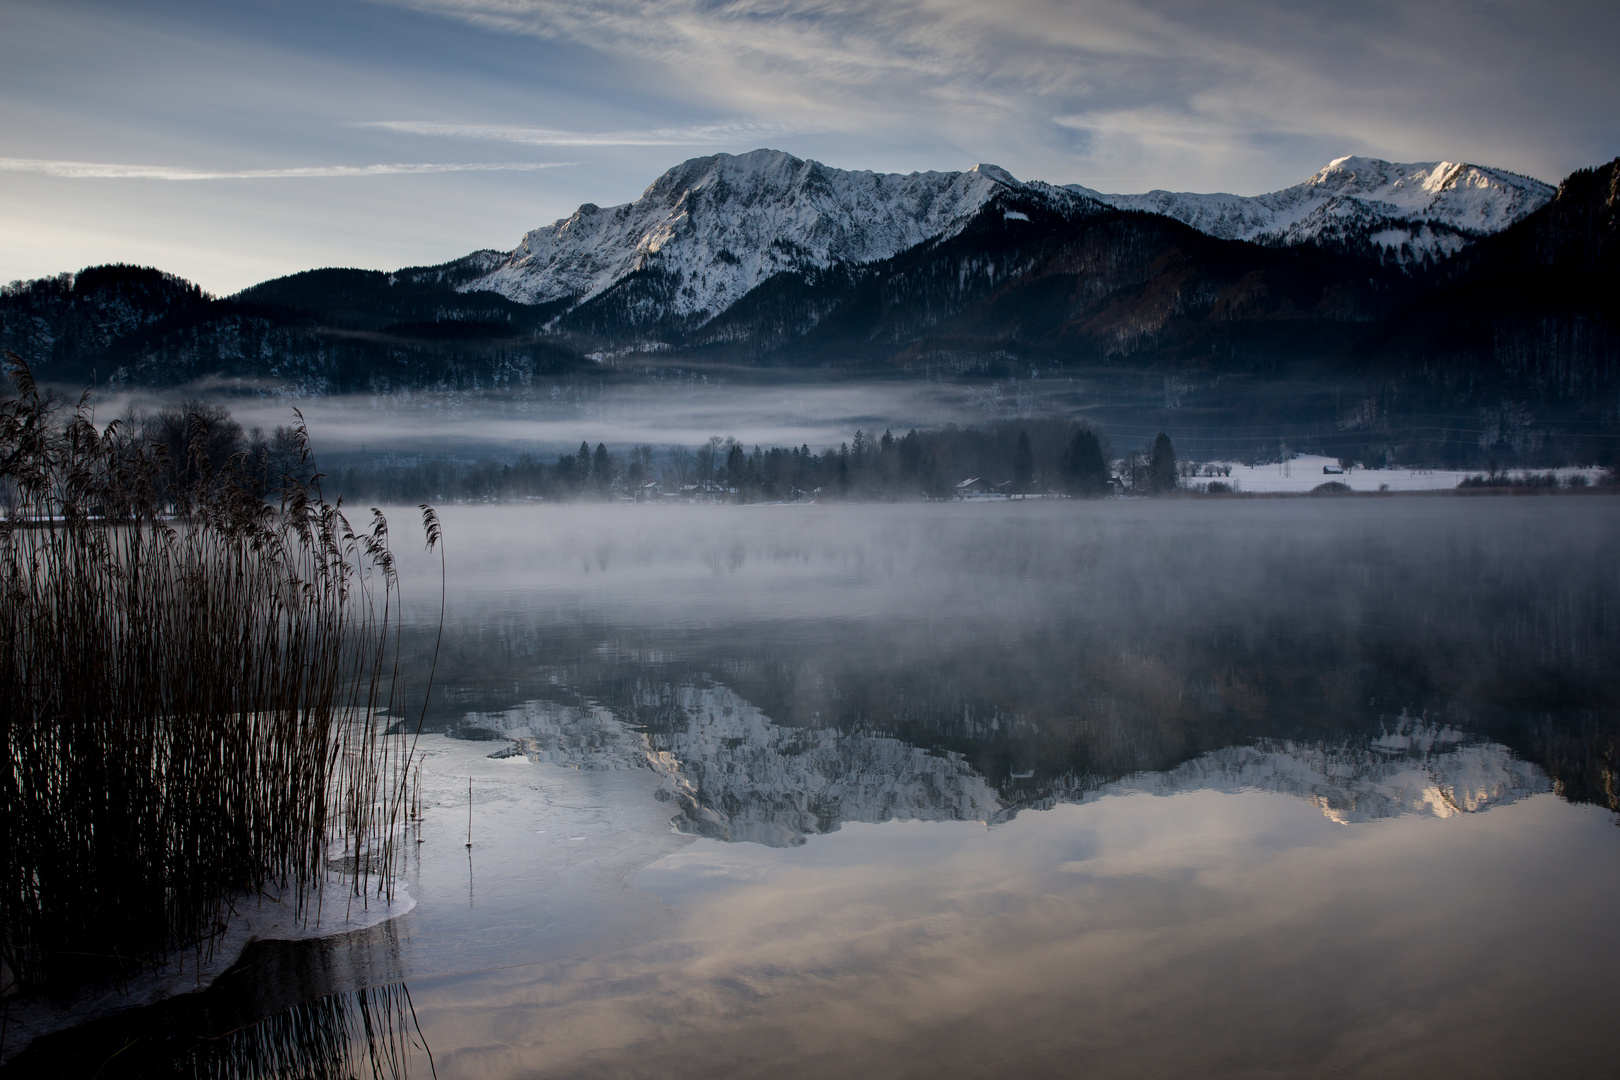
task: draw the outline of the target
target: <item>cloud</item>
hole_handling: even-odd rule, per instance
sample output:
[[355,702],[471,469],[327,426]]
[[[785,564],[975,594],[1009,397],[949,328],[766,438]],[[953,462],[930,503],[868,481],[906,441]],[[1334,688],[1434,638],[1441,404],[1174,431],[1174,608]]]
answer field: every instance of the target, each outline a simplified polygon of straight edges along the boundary
[[150,179],[168,181],[194,181],[236,179],[353,177],[412,174],[429,174],[463,172],[532,171],[578,165],[576,162],[433,163],[393,163],[358,166],[320,166],[222,171],[158,165],[139,165],[19,158],[0,158],[0,172],[29,173],[69,179]]
[[542,146],[608,147],[613,146],[686,146],[771,138],[793,133],[796,129],[784,124],[749,122],[721,122],[634,131],[578,132],[533,127],[398,120],[359,122],[356,127],[374,128],[409,134],[476,139]]
[[1087,163],[1085,178],[1157,181],[1192,172],[1186,183],[1289,182],[1343,153],[1472,160],[1556,175],[1591,152],[1574,144],[1612,141],[1616,125],[1593,103],[1620,91],[1620,78],[1594,42],[1620,27],[1615,11],[1576,0],[1541,6],[1449,0],[1422,5],[1375,0],[1351,9],[1285,0],[1220,0],[1212,4],[1117,0],[1009,0],[993,6],[970,0],[452,0],[381,0],[495,31],[587,47],[636,79],[792,126],[811,123],[855,137],[925,137],[1023,162]]

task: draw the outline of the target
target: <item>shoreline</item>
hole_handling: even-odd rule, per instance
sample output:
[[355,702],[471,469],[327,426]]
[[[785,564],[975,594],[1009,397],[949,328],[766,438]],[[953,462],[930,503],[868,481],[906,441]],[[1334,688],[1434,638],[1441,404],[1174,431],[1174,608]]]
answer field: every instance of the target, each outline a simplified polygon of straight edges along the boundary
[[[177,949],[163,962],[124,983],[81,988],[65,1006],[48,995],[17,996],[0,1004],[5,1031],[0,1040],[0,1066],[19,1054],[40,1037],[77,1027],[127,1010],[149,1006],[170,998],[205,990],[239,961],[251,943],[263,941],[298,941],[333,938],[371,928],[409,913],[417,904],[402,878],[395,878],[393,901],[340,895],[342,903],[332,904],[333,897],[314,892],[307,898],[306,911],[314,904],[320,913],[306,920],[290,896],[274,896],[267,891],[235,908],[226,928],[205,951],[194,948]],[[348,879],[328,883],[348,890]],[[340,918],[333,918],[332,908],[344,909]]]

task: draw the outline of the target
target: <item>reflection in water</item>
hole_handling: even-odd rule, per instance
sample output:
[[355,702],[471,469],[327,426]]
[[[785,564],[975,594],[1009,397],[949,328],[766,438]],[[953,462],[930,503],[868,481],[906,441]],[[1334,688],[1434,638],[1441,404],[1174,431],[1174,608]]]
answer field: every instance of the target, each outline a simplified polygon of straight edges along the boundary
[[[691,513],[609,509],[467,514],[437,728],[461,739],[507,777],[514,839],[531,777],[576,777],[578,797],[562,800],[546,778],[528,824],[539,835],[561,801],[587,809],[605,784],[639,779],[688,842],[642,868],[634,884],[662,899],[667,923],[577,956],[539,955],[463,984],[426,983],[423,1016],[446,1076],[1377,1076],[1447,1070],[1486,1076],[1573,1074],[1608,1061],[1605,1019],[1620,1005],[1607,974],[1619,960],[1616,765],[1620,758],[1620,566],[1606,554],[1620,528],[1620,499],[1473,502],[1435,499],[1313,504],[772,508]],[[546,849],[545,881],[588,867],[573,825]],[[625,870],[614,863],[593,880],[606,897]]]
[[397,943],[390,925],[335,941],[267,942],[250,946],[240,962],[206,990],[105,1018],[77,1029],[39,1038],[5,1066],[5,1076],[81,1076],[231,1078],[235,1080],[314,1080],[402,1080],[413,1075],[436,1076],[430,1049],[421,1032],[409,990],[403,982],[300,996],[356,977],[364,967],[379,972],[397,965]]
[[1196,790],[1277,792],[1305,799],[1341,825],[1413,813],[1439,817],[1475,812],[1553,789],[1544,772],[1502,746],[1452,728],[1402,716],[1370,743],[1304,743],[1267,739],[1206,753],[1169,771],[1138,773],[1116,780],[1075,772],[1050,780],[1040,797],[1010,804],[957,753],[924,751],[885,734],[780,727],[723,685],[685,686],[665,695],[664,725],[656,734],[635,730],[601,706],[568,706],[538,700],[501,713],[469,715],[479,730],[511,741],[495,758],[523,754],[532,761],[588,770],[648,767],[662,777],[656,797],[676,805],[675,826],[692,835],[778,846],[800,844],[810,835],[836,831],[842,823],[901,820],[1006,822],[1022,808],[1041,808],[1133,792],[1167,795]]
[[1504,746],[1472,740],[1456,729],[1407,722],[1365,747],[1294,744],[1269,740],[1207,753],[1168,772],[1140,774],[1104,787],[1089,797],[1138,791],[1166,795],[1195,790],[1279,792],[1308,800],[1333,822],[1348,824],[1411,814],[1445,818],[1503,805],[1553,788],[1541,768],[1517,758]]
[[[423,759],[426,815],[412,838],[412,912],[396,922],[400,949],[345,942],[258,949],[246,976],[199,997],[213,1010],[126,1023],[123,1032],[175,1028],[181,1061],[209,1038],[262,1062],[271,1047],[302,1047],[339,1070],[398,1060],[448,1077],[1007,1076],[1589,1075],[1611,1067],[1620,892],[1620,575],[1617,498],[912,507],[460,508],[446,514],[452,604]],[[438,572],[402,552],[405,589],[425,606],[410,652],[432,652]],[[408,979],[415,996],[386,1000],[353,994]],[[468,777],[474,778],[474,847],[467,849]],[[357,1040],[369,1015],[393,1041]]]
[[161,1075],[240,1078],[345,1077],[403,1080],[409,1075],[412,1057],[425,1057],[431,1070],[431,1054],[421,1037],[407,987],[402,983],[380,988],[353,991],[299,1004],[243,1030],[233,1032],[215,1042],[197,1045],[188,1055],[165,1062]]
[[677,806],[677,827],[694,835],[779,846],[802,843],[807,835],[832,831],[845,821],[931,820],[990,821],[1003,811],[999,795],[956,753],[933,753],[889,736],[836,730],[783,728],[723,685],[687,686],[669,691],[665,704],[685,721],[654,734],[637,732],[602,707],[574,708],[536,701],[499,714],[473,714],[478,727],[503,735],[532,760],[589,769],[647,766],[662,776],[656,796]]
[[654,940],[486,974],[474,984],[424,984],[417,1001],[444,1077],[911,1077],[1243,1077],[1459,1075],[1494,1078],[1601,1075],[1612,1066],[1613,966],[1620,962],[1620,937],[1611,930],[1620,869],[1608,814],[1543,795],[1444,820],[1413,813],[1344,828],[1301,799],[1260,792],[1198,791],[1162,798],[1128,793],[1026,814],[993,829],[974,822],[853,823],[801,845],[776,848],[699,839],[646,867],[634,880],[676,915]]
[[[459,597],[440,667],[445,693],[436,728],[467,735],[524,701],[612,716],[647,734],[650,749],[672,753],[713,818],[694,833],[765,839],[722,789],[777,784],[771,761],[798,758],[814,788],[791,788],[788,834],[815,834],[819,815],[867,821],[874,771],[895,775],[893,817],[934,796],[903,791],[912,782],[945,784],[949,818],[1042,804],[1140,772],[1169,772],[1203,755],[1261,740],[1366,750],[1411,717],[1500,745],[1543,768],[1564,797],[1620,809],[1620,567],[1606,552],[1620,525],[1620,499],[1477,500],[1439,499],[1354,502],[1049,506],[703,508],[702,513],[626,508],[466,513],[462,557],[451,572]],[[946,773],[979,776],[991,790],[982,797]],[[913,759],[882,737],[924,752]]]

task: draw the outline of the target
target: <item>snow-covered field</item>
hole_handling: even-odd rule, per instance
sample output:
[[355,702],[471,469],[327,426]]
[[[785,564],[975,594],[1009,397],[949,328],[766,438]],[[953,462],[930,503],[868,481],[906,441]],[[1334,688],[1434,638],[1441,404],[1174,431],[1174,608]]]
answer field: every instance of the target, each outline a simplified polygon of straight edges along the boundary
[[[1254,466],[1221,462],[1221,469],[1231,468],[1230,475],[1215,477],[1200,475],[1184,481],[1188,486],[1204,484],[1217,480],[1234,485],[1239,492],[1266,493],[1306,493],[1326,482],[1339,481],[1355,491],[1416,491],[1454,489],[1466,476],[1481,475],[1482,470],[1440,470],[1399,468],[1377,469],[1352,468],[1341,475],[1323,473],[1325,467],[1339,468],[1336,458],[1303,454],[1288,462]],[[1572,475],[1584,475],[1589,483],[1595,483],[1602,470],[1597,468],[1561,468],[1553,470],[1530,470],[1537,476],[1553,471],[1564,485]]]

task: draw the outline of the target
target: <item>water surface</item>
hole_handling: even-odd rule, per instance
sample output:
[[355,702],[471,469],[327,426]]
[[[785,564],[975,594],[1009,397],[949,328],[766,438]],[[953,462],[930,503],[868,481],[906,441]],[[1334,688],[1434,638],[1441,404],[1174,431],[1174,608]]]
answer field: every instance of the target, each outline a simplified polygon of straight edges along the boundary
[[[242,973],[163,1019],[175,1031],[211,1010],[290,1028],[355,1016],[362,990],[401,1035],[387,1070],[443,1076],[1376,1076],[1441,1069],[1477,1076],[1557,1075],[1611,1070],[1620,869],[1616,662],[1620,660],[1620,499],[1587,497],[854,506],[449,508],[446,632],[422,751],[427,811],[407,876],[418,907],[385,927],[333,941],[250,951]],[[409,663],[432,655],[438,612],[437,561],[403,551]]]

